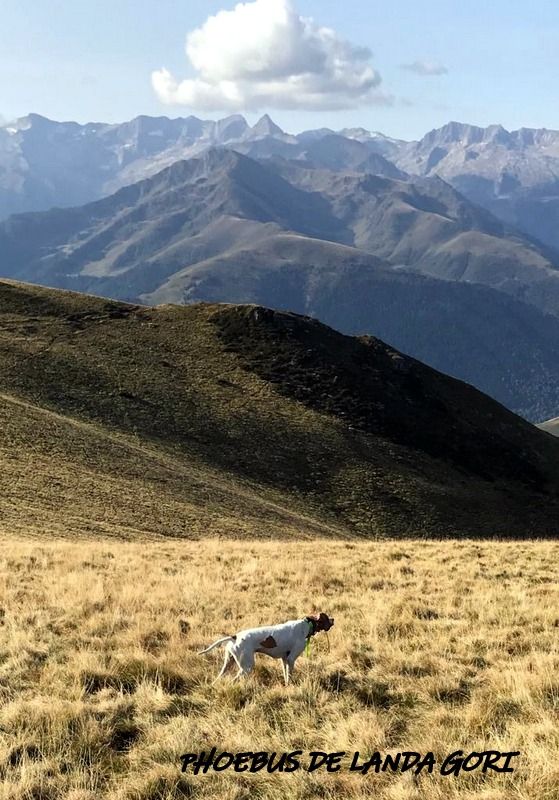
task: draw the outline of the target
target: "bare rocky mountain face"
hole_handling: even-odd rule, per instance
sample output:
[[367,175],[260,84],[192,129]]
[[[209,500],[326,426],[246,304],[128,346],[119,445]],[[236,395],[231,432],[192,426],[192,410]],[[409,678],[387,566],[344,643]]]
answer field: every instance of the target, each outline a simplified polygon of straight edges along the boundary
[[212,146],[227,146],[257,158],[279,157],[304,161],[315,166],[345,171],[354,170],[398,178],[407,174],[442,177],[472,201],[490,210],[496,217],[559,250],[559,131],[525,128],[511,132],[496,124],[485,128],[454,122],[426,134],[420,141],[405,142],[359,128],[347,128],[338,132],[325,128],[307,131],[295,136],[285,133],[266,114],[252,128],[240,114],[214,122],[191,117],[173,119],[142,116],[121,124],[57,122],[32,114],[0,128],[0,219],[13,213],[86,203],[153,174],[177,160],[189,158]]
[[[396,149],[389,155],[400,168],[413,174],[429,176],[438,175],[474,202],[482,205],[504,221],[555,248],[559,248],[559,131],[525,128],[510,132],[498,124],[484,128],[452,122],[440,129],[431,131],[418,142],[398,143]],[[370,145],[374,148],[374,139]]]
[[403,178],[403,173],[380,153],[373,152],[361,142],[329,132],[330,142],[324,142],[322,137],[307,139],[286,134],[266,114],[252,128],[240,114],[216,121],[201,120],[193,116],[175,119],[142,116],[121,124],[56,122],[34,113],[0,128],[0,220],[14,213],[80,205],[112,193],[122,187],[155,174],[172,163],[195,156],[213,146],[227,146],[256,157],[280,156],[315,161],[320,166],[358,169]]
[[206,122],[193,117],[182,119],[154,118],[143,116],[122,124],[89,123],[83,126],[73,122],[55,122],[35,114],[31,114],[0,129],[0,218],[22,211],[44,210],[56,206],[64,207],[83,204],[112,192],[122,186],[154,173],[171,163],[213,145],[223,145],[243,137],[250,128],[242,116],[233,116],[217,122]]
[[0,273],[6,277],[143,303],[251,302],[315,316],[347,333],[373,333],[435,367],[475,385],[525,417],[536,420],[554,415],[559,405],[559,320],[501,291],[479,285],[487,274],[499,289],[513,268],[526,275],[558,277],[544,250],[465,199],[440,179],[403,180],[368,174],[344,173],[312,167],[307,162],[279,159],[258,161],[227,149],[213,148],[190,160],[178,162],[148,178],[85,206],[12,216],[0,225]]

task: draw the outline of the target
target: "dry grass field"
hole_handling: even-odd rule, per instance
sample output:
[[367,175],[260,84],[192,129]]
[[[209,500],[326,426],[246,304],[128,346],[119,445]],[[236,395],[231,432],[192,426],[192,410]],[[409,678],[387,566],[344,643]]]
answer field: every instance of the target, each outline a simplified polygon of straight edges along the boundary
[[[55,541],[3,538],[0,564],[0,796],[6,800],[95,800],[168,800],[185,797],[226,800],[249,798],[377,798],[381,800],[551,800],[559,797],[559,588],[557,582],[558,542],[384,541],[231,542],[222,540],[121,542],[114,540]],[[186,774],[181,775],[179,755],[214,747],[231,752],[313,750],[361,752],[433,751],[438,759],[455,750],[520,750],[512,775],[475,772],[448,778],[439,774],[323,772]],[[282,686],[280,664],[260,656],[254,676],[245,682],[210,685],[220,666],[221,650],[201,658],[196,651],[220,635],[242,627],[300,616],[322,608],[337,618],[328,643],[323,635],[314,639],[310,658],[300,657],[292,686]]]

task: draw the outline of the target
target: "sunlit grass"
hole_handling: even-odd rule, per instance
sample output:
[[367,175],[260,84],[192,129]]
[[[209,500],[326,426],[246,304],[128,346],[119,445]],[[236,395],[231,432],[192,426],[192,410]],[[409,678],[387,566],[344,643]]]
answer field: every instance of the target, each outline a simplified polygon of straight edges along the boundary
[[[463,798],[538,800],[557,798],[559,782],[559,591],[555,581],[558,543],[399,542],[370,544],[320,541],[293,543],[219,541],[120,543],[112,541],[73,543],[4,539],[0,567],[0,797],[17,799],[172,798],[378,797],[385,800]],[[454,779],[433,775],[336,773],[236,774],[181,775],[179,755],[215,747],[233,752],[312,750],[359,752],[433,751],[438,759],[455,750],[521,750],[513,775],[470,773]],[[323,609],[337,618],[328,643],[323,635],[313,642],[311,657],[298,659],[293,686],[283,688],[279,664],[262,656],[251,680],[210,685],[220,666],[221,650],[201,658],[196,651],[222,634],[255,624],[281,621]]]

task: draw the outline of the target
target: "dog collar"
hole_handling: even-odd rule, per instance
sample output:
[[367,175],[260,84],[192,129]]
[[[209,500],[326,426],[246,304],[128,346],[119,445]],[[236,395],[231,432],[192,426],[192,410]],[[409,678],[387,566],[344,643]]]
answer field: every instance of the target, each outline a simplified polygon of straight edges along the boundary
[[314,631],[315,625],[314,620],[307,617],[305,619],[309,626],[309,630],[306,637],[305,651],[307,658],[310,657],[310,650],[311,638],[315,633],[315,629]]

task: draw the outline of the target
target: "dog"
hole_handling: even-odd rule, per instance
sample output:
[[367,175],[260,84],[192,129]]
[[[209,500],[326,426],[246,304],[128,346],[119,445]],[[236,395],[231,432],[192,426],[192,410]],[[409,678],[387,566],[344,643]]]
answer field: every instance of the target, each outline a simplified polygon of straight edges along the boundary
[[334,624],[334,619],[322,612],[318,616],[310,615],[301,619],[288,621],[280,624],[243,630],[233,635],[225,636],[198,653],[200,655],[207,653],[219,646],[225,645],[225,656],[223,665],[216,681],[225,675],[230,666],[236,664],[239,669],[233,680],[248,676],[254,666],[255,653],[262,653],[282,660],[283,672],[286,687],[289,683],[296,660],[303,651],[308,640],[321,631],[328,631]]

